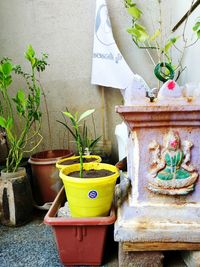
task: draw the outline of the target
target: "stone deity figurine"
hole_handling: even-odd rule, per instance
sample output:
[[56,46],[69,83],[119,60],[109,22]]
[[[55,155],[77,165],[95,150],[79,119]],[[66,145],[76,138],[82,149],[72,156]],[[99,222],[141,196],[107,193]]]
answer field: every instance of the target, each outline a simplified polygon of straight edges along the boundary
[[150,143],[149,149],[152,153],[152,162],[149,173],[148,178],[148,189],[156,193],[162,194],[173,195],[185,195],[194,190],[194,186],[196,181],[198,177],[198,173],[196,172],[194,167],[190,163],[190,150],[193,145],[190,141],[187,140],[183,141],[181,146],[179,134],[177,131],[170,130],[164,137],[164,147],[162,150],[159,144],[155,140]]

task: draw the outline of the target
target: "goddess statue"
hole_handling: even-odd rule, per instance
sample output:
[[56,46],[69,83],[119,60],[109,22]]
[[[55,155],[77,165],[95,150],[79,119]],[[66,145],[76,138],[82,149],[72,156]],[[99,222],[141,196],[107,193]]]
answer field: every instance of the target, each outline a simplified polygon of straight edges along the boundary
[[161,151],[161,147],[155,140],[150,143],[149,149],[152,153],[152,162],[149,173],[148,178],[148,189],[154,192],[162,194],[175,195],[185,195],[194,190],[194,186],[196,181],[198,177],[198,173],[196,172],[194,167],[190,163],[190,150],[194,144],[187,140],[183,141],[181,146],[179,134],[177,131],[171,130],[164,136],[164,147]]

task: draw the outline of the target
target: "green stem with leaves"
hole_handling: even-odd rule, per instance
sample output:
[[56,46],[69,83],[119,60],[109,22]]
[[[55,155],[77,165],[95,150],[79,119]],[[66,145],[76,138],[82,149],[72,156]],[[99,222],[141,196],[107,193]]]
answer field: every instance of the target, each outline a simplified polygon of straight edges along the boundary
[[79,116],[78,117],[78,112],[77,112],[73,115],[68,111],[62,113],[65,115],[69,118],[73,127],[75,131],[75,133],[65,124],[61,122],[60,123],[66,126],[75,139],[80,160],[79,159],[80,165],[80,178],[83,178],[83,159],[84,147],[84,143],[81,137],[81,132],[80,130],[81,124],[80,124],[83,120],[94,112],[94,109],[92,109],[86,111]]

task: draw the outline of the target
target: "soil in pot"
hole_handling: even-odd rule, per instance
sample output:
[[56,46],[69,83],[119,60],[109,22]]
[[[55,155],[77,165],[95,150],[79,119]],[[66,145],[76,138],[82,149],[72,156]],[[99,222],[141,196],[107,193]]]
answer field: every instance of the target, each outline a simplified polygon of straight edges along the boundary
[[[80,163],[80,159],[78,158],[71,160],[67,160],[60,163],[60,165],[69,165],[76,164]],[[83,158],[83,163],[88,163],[96,161],[96,158]]]
[[[92,170],[88,170],[90,171],[83,170],[83,178],[100,178],[110,176],[114,174],[114,173],[108,170],[103,169],[99,170],[94,170],[94,169]],[[80,178],[80,173],[81,172],[78,171],[70,173],[70,176],[77,178]]]

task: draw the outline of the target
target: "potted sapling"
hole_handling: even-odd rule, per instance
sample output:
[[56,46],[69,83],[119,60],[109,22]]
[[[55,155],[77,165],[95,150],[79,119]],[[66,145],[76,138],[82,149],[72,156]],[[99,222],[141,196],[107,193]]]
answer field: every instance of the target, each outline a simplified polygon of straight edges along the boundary
[[27,83],[27,89],[25,90],[21,88],[17,90],[16,94],[13,98],[11,88],[13,77],[13,73],[20,74],[22,70],[21,66],[13,64],[11,60],[7,58],[3,59],[0,64],[0,90],[1,94],[0,109],[0,125],[5,132],[8,143],[8,153],[5,165],[1,172],[0,183],[0,207],[2,208],[1,215],[1,222],[6,225],[17,226],[25,223],[30,219],[32,211],[32,195],[29,181],[27,177],[25,168],[20,166],[25,153],[30,153],[40,144],[42,137],[39,132],[41,119],[40,104],[40,99],[41,93],[34,74],[41,69],[37,65],[37,60],[33,49],[30,45],[25,53],[25,57],[30,64],[31,69],[31,73],[24,76]]
[[[97,155],[96,156],[93,152],[97,144],[101,138],[101,136],[96,137],[96,132],[94,129],[94,134],[95,138],[92,138],[90,133],[89,133],[87,125],[83,117],[80,121],[84,120],[83,125],[84,126],[80,125],[79,130],[78,132],[74,126],[73,128],[69,126],[67,120],[62,121],[58,120],[58,122],[62,124],[69,132],[73,138],[76,144],[77,144],[76,140],[79,138],[80,143],[82,148],[81,155],[83,163],[96,162],[101,162],[101,157]],[[64,158],[57,161],[56,166],[59,170],[63,169],[67,166],[74,164],[79,163],[80,159],[80,156],[71,156],[73,157]],[[72,124],[72,126],[74,122],[72,118],[68,117]],[[79,149],[78,145],[76,151],[77,149],[78,154],[80,154],[78,149]],[[95,112],[91,109],[91,113]],[[69,110],[66,111],[69,113]],[[94,124],[94,128],[95,130],[95,126]]]
[[[54,231],[57,246],[60,258],[63,264],[68,265],[101,265],[103,260],[103,254],[108,226],[114,223],[116,219],[114,209],[111,209],[112,202],[116,180],[119,175],[119,171],[115,166],[107,164],[95,162],[83,163],[84,152],[81,140],[81,124],[84,119],[94,112],[94,110],[88,110],[79,116],[78,113],[72,114],[68,111],[63,114],[69,118],[76,133],[76,143],[79,154],[79,163],[70,165],[60,170],[60,176],[63,181],[64,186],[57,196],[53,203],[44,220],[45,223],[52,226]],[[57,216],[59,208],[63,206],[66,200],[67,199],[69,206],[70,216],[66,217],[61,217]]]
[[[48,133],[50,148],[47,150],[41,151],[31,155],[29,159],[29,162],[31,166],[33,184],[33,188],[34,206],[39,209],[48,210],[53,201],[58,193],[62,186],[62,183],[59,178],[59,173],[56,167],[56,162],[61,159],[69,157],[75,154],[74,152],[68,149],[53,149],[53,143],[52,136],[50,119],[48,105],[47,101],[47,97],[43,88],[40,82],[40,85],[44,101],[44,105],[47,117]],[[44,68],[47,64],[46,60],[48,55],[43,54],[43,59],[38,62],[38,65]]]
[[88,110],[79,116],[77,112],[73,115],[69,112],[64,112],[64,115],[70,118],[72,125],[76,132],[76,144],[80,159],[80,163],[68,166],[60,171],[60,176],[64,184],[67,197],[69,204],[70,211],[72,216],[77,217],[87,217],[104,216],[108,215],[111,207],[114,191],[115,184],[117,179],[119,175],[119,171],[115,166],[108,164],[91,162],[89,163],[83,163],[83,149],[81,141],[80,132],[81,122],[87,117],[94,112],[93,108],[92,110]]

